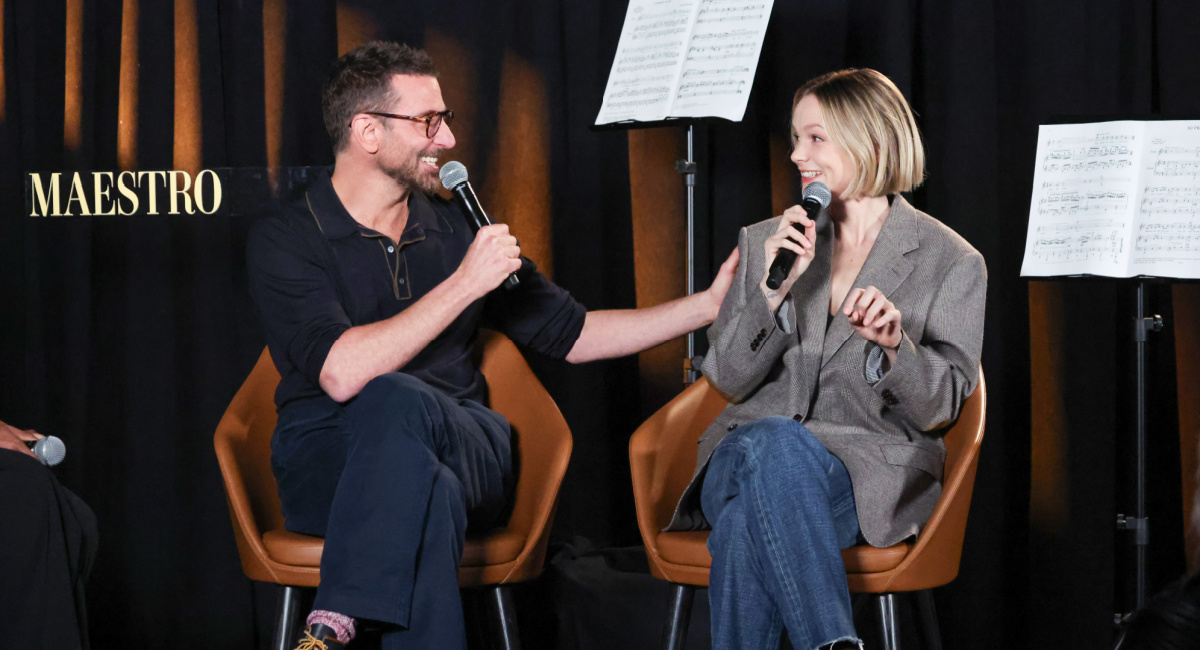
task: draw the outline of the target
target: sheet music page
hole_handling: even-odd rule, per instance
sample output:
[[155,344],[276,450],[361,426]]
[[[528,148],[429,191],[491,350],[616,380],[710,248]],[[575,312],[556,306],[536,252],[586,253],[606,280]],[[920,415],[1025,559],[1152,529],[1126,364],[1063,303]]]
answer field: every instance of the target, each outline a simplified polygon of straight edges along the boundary
[[1087,124],[1043,125],[1039,129],[1036,163],[1025,254],[1021,276],[1046,276],[1084,274],[1124,277],[1129,275],[1127,263],[1138,206],[1135,199],[1144,137],[1144,123],[1124,121]]
[[698,117],[713,116],[738,121],[743,119],[774,0],[700,0],[694,31],[691,36],[670,115],[674,117]]
[[701,0],[631,0],[604,95],[601,108],[596,120],[597,125],[629,120],[658,121],[668,117],[677,84],[679,73],[684,63],[685,50]]
[[671,117],[721,117],[736,121],[741,120],[744,114],[774,0],[631,0],[600,110],[595,123],[599,125],[631,120],[658,121]]
[[1146,156],[1141,169],[1141,194],[1138,200],[1138,216],[1129,274],[1182,278],[1200,278],[1200,121],[1146,122]]

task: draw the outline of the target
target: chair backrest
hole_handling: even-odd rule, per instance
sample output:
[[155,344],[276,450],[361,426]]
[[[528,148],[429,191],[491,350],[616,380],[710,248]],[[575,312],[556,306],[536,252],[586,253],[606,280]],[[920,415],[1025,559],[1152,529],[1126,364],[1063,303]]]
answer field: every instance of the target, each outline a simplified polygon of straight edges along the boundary
[[[656,542],[659,531],[669,523],[678,499],[687,486],[694,471],[699,437],[727,404],[722,395],[705,380],[697,382],[683,391],[638,428],[631,438],[630,453],[633,487],[639,527],[652,565],[660,561]],[[885,580],[890,588],[883,591],[901,591],[926,588],[909,586],[934,581],[941,585],[953,579],[957,573],[986,415],[986,387],[981,369],[977,388],[964,404],[959,418],[944,437],[947,453],[942,496],[913,548]]]
[[981,368],[977,388],[964,404],[958,419],[943,438],[947,453],[943,484],[942,495],[908,555],[890,574],[884,583],[870,590],[876,592],[913,591],[946,584],[957,576],[961,557],[967,521],[986,420],[986,382]]
[[707,427],[727,405],[727,401],[705,378],[692,384],[655,413],[634,432],[630,442],[630,460],[638,524],[652,560],[656,557],[657,551],[654,541],[659,531],[669,523],[678,500],[690,481],[696,464],[698,439]]
[[[520,467],[513,511],[506,529],[520,531],[529,540],[510,571],[517,572],[529,563],[538,564],[529,570],[540,571],[539,553],[545,554],[546,530],[570,456],[572,440],[565,420],[514,344],[501,334],[483,331],[480,336],[481,368],[487,382],[491,407],[506,417],[514,431]],[[280,377],[266,349],[232,401],[216,430],[214,442],[224,482],[243,570],[253,580],[286,583],[287,568],[270,558],[261,539],[265,532],[284,528],[277,486],[270,465],[270,442],[277,419],[273,396]]]
[[262,541],[263,532],[283,527],[281,508],[274,477],[270,465],[270,442],[277,420],[273,397],[280,378],[268,350],[264,349],[249,376],[235,395],[218,426],[213,440],[223,478],[236,540],[244,572],[253,580],[280,582],[276,564],[270,560]]
[[475,583],[492,584],[532,579],[541,573],[549,536],[549,529],[560,486],[568,466],[573,443],[569,428],[558,407],[534,374],[513,342],[500,333],[481,332],[482,356],[480,368],[487,381],[490,407],[505,417],[514,432],[518,476],[512,512],[505,531],[517,531],[526,536],[526,544],[521,553],[501,575],[481,574]]

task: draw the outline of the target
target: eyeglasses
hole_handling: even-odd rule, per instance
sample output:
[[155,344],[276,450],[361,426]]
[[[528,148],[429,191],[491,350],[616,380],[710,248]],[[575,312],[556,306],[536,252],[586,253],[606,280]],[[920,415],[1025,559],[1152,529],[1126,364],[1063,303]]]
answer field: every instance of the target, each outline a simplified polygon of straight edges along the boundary
[[426,137],[430,139],[434,138],[439,130],[444,121],[447,126],[452,123],[454,116],[454,110],[444,110],[420,117],[379,112],[365,112],[365,114],[382,117],[407,120],[417,122],[423,122],[426,126]]

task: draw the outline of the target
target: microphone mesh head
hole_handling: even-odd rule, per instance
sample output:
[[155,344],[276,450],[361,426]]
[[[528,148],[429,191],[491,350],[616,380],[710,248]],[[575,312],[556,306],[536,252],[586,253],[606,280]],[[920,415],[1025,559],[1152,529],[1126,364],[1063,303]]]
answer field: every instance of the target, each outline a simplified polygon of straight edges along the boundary
[[442,183],[445,189],[450,190],[468,181],[468,172],[464,165],[457,161],[450,161],[443,165],[440,170],[439,175]]
[[46,436],[35,443],[32,450],[42,463],[47,466],[54,466],[60,463],[66,457],[65,445],[62,440],[54,436]]
[[828,207],[831,201],[831,192],[825,184],[821,182],[814,182],[805,187],[802,200],[814,199],[820,204],[823,209]]

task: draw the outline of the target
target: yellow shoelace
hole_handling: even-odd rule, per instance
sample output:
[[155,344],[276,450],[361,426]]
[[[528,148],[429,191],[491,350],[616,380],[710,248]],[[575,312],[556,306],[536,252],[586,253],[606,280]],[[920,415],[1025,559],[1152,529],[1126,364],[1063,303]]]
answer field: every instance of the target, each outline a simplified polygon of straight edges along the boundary
[[296,650],[328,650],[327,644],[323,641],[312,636],[308,630],[304,631],[305,637],[297,647]]

